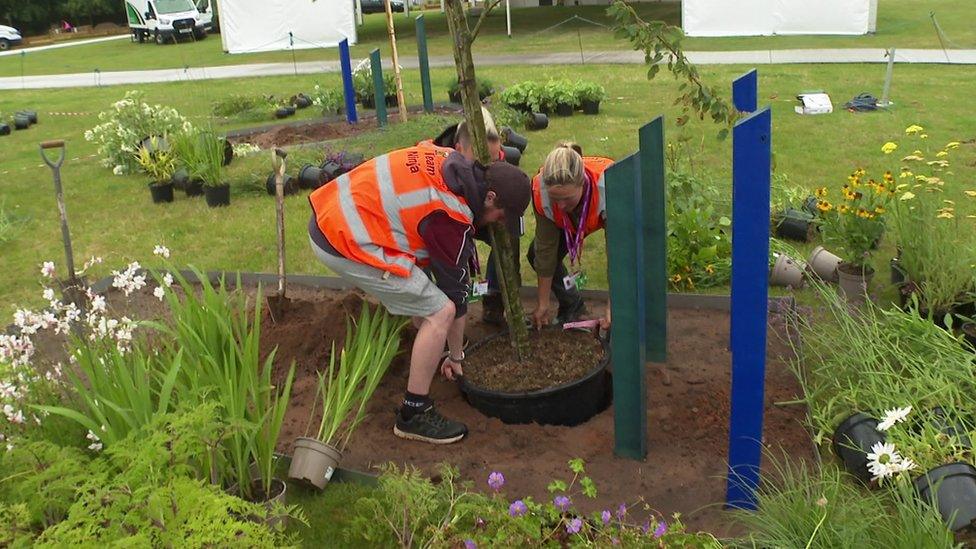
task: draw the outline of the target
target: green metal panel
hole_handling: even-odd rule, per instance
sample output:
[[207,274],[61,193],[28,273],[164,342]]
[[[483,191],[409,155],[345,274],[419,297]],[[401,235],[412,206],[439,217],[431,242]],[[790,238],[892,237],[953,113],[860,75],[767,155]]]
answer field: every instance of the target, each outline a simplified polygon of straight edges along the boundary
[[660,116],[639,129],[639,146],[644,266],[643,272],[644,284],[646,343],[645,351],[648,360],[655,362],[665,362],[667,357],[667,259],[666,255],[667,241],[664,119]]
[[424,16],[421,15],[416,18],[416,32],[419,63],[421,78],[424,106],[424,110],[429,113],[433,112],[433,103],[430,74],[427,42]]
[[385,101],[385,87],[382,72],[382,68],[379,49],[377,48],[370,53],[371,68],[374,84],[374,97],[377,120],[380,127],[387,126],[387,113]]
[[611,357],[613,372],[613,382],[615,453],[619,456],[642,460],[647,454],[647,426],[645,372],[645,317],[643,245],[643,231],[633,229],[642,226],[641,217],[640,155],[635,153],[617,162],[605,172],[607,200],[607,246],[610,293],[613,310],[613,328],[611,332]]

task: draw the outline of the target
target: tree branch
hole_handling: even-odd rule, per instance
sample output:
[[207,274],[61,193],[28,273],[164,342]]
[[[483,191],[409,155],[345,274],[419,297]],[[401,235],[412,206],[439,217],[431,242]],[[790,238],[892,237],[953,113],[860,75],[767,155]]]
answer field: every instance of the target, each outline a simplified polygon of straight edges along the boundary
[[473,30],[470,31],[472,44],[475,41],[481,29],[482,24],[491,11],[501,3],[501,0],[492,0],[487,2]]

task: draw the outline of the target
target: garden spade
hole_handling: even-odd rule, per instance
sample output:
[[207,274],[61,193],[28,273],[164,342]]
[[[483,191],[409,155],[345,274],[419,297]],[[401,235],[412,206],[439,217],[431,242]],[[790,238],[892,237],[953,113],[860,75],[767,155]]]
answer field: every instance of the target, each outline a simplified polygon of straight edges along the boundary
[[[40,147],[40,153],[43,160],[52,170],[63,241],[65,252],[68,278],[60,280],[63,296],[66,302],[70,302],[81,308],[85,305],[85,295],[83,284],[77,277],[74,265],[73,253],[61,181],[61,168],[65,160],[66,148],[63,140],[41,142]],[[49,149],[60,149],[60,156],[55,162],[45,153]]]
[[286,294],[284,217],[284,181],[286,152],[279,148],[275,148],[272,154],[273,167],[275,175],[275,191],[277,226],[278,279],[277,293],[268,296],[269,311],[273,322],[283,319],[288,305]]

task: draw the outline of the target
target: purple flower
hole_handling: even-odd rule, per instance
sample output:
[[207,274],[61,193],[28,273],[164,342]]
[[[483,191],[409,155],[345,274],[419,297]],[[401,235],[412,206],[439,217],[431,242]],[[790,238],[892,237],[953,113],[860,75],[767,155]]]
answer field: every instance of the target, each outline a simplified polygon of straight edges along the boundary
[[626,515],[627,511],[627,507],[625,503],[621,503],[616,511],[616,516],[618,520],[623,520]]
[[490,488],[496,492],[500,490],[503,486],[505,482],[505,479],[502,473],[496,471],[489,474],[487,481]]
[[601,514],[601,518],[604,525],[608,525],[610,523],[611,519],[612,516],[610,511],[608,510],[604,510]]
[[465,549],[477,549],[477,545],[472,539],[468,539],[464,541],[464,543]]
[[666,534],[668,528],[666,522],[663,521],[659,522],[654,531],[653,536],[656,540],[660,538]]
[[566,496],[556,496],[553,501],[554,506],[561,511],[565,512],[570,508],[572,504],[570,498]]
[[567,524],[566,529],[569,534],[577,534],[580,530],[582,526],[582,520],[578,518],[574,518]]
[[513,517],[520,517],[526,514],[527,510],[527,506],[525,504],[522,500],[517,500],[510,504],[509,511],[509,515]]
[[479,517],[478,516],[475,523],[475,527],[478,529],[484,529],[486,526],[486,522],[483,518]]

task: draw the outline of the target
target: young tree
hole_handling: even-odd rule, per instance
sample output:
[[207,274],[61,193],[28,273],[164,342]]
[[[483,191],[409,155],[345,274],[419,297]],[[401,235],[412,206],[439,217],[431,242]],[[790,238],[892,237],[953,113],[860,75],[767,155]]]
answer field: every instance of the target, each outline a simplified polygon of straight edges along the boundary
[[[472,45],[489,13],[499,4],[501,0],[488,0],[474,27],[469,26],[460,0],[445,0],[445,10],[449,27],[453,40],[453,50],[464,112],[478,161],[486,166],[490,161],[484,124],[471,50]],[[517,277],[514,256],[508,232],[502,224],[493,223],[490,228],[492,247],[496,254],[496,268],[500,279],[506,319],[512,344],[520,360],[528,355],[528,330],[524,321],[525,316],[519,296],[520,281]]]

